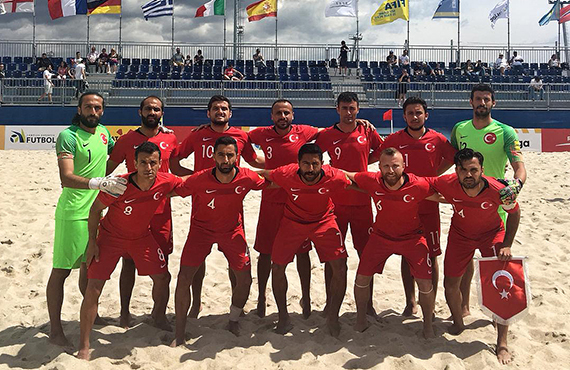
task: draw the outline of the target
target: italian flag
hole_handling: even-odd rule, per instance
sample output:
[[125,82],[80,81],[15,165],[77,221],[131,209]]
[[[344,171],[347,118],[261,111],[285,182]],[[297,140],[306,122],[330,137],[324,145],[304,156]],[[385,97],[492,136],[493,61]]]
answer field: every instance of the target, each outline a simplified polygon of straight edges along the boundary
[[198,8],[196,12],[195,17],[204,17],[218,15],[225,15],[225,7],[224,0],[211,0]]

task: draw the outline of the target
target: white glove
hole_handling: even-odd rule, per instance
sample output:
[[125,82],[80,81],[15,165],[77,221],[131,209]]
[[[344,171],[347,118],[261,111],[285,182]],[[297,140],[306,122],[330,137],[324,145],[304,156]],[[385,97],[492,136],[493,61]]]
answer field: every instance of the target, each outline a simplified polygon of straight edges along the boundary
[[110,175],[106,177],[91,178],[89,181],[89,188],[95,190],[100,190],[114,197],[118,197],[124,193],[127,187],[128,182],[126,178],[118,177]]

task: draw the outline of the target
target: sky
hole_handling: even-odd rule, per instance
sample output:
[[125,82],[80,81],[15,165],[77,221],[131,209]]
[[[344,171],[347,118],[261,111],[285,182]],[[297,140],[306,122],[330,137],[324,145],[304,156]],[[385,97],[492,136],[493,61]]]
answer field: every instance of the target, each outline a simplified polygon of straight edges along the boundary
[[[356,31],[356,18],[324,18],[324,9],[330,0],[279,0],[278,23],[278,39],[280,43],[293,44],[330,44],[335,45]],[[546,0],[511,0],[511,45],[530,46],[553,46],[557,38],[558,27],[555,21],[541,28],[537,22],[551,7]],[[461,5],[461,45],[507,45],[507,19],[498,20],[495,29],[491,28],[488,14],[500,0],[462,0]],[[449,45],[452,38],[457,44],[457,21],[449,19],[431,20],[432,16],[440,0],[410,0],[410,45]],[[215,43],[223,41],[223,17],[194,18],[195,10],[207,0],[175,0],[175,42],[194,43]],[[140,8],[147,0],[123,0],[123,41],[146,42],[171,41],[171,17],[155,18],[145,22]],[[87,38],[86,15],[51,20],[47,6],[47,0],[37,0],[36,5],[36,39],[41,40],[83,40]],[[374,26],[370,25],[370,18],[383,1],[359,0],[360,31],[363,35],[362,45],[403,45],[406,38],[406,22],[402,19],[386,25]],[[0,15],[0,35],[2,40],[32,40],[32,15],[27,13]],[[247,22],[245,7],[256,0],[241,0],[240,4],[244,17],[244,43],[273,43],[275,35],[275,20],[271,17],[255,22]],[[118,41],[119,15],[92,15],[90,22],[90,39],[94,41]],[[227,0],[227,38],[232,41],[234,0]]]

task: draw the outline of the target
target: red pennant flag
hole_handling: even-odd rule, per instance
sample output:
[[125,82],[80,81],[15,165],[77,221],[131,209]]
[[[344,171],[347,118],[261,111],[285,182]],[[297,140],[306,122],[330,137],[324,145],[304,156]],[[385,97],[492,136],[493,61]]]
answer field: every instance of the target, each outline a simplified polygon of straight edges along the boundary
[[392,111],[393,113],[392,109],[389,110],[383,113],[383,121],[388,121],[392,120]]
[[508,261],[500,261],[495,257],[490,258],[481,258],[476,260],[477,268],[477,281],[479,293],[479,302],[485,314],[491,317],[500,324],[505,325],[509,325],[521,319],[528,311],[531,299],[530,288],[530,283],[527,277],[525,261],[526,257],[514,257]]

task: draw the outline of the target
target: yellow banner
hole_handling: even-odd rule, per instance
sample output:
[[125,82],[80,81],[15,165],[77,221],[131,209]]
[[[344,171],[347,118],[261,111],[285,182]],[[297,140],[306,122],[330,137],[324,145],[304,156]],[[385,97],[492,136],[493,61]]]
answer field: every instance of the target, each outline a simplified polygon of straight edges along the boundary
[[388,0],[381,4],[381,5],[371,18],[371,25],[379,25],[383,24],[390,23],[398,19],[409,20],[409,15],[408,0]]
[[141,126],[106,126],[114,141],[117,141],[119,137],[120,137],[128,132],[132,130],[135,130]]

